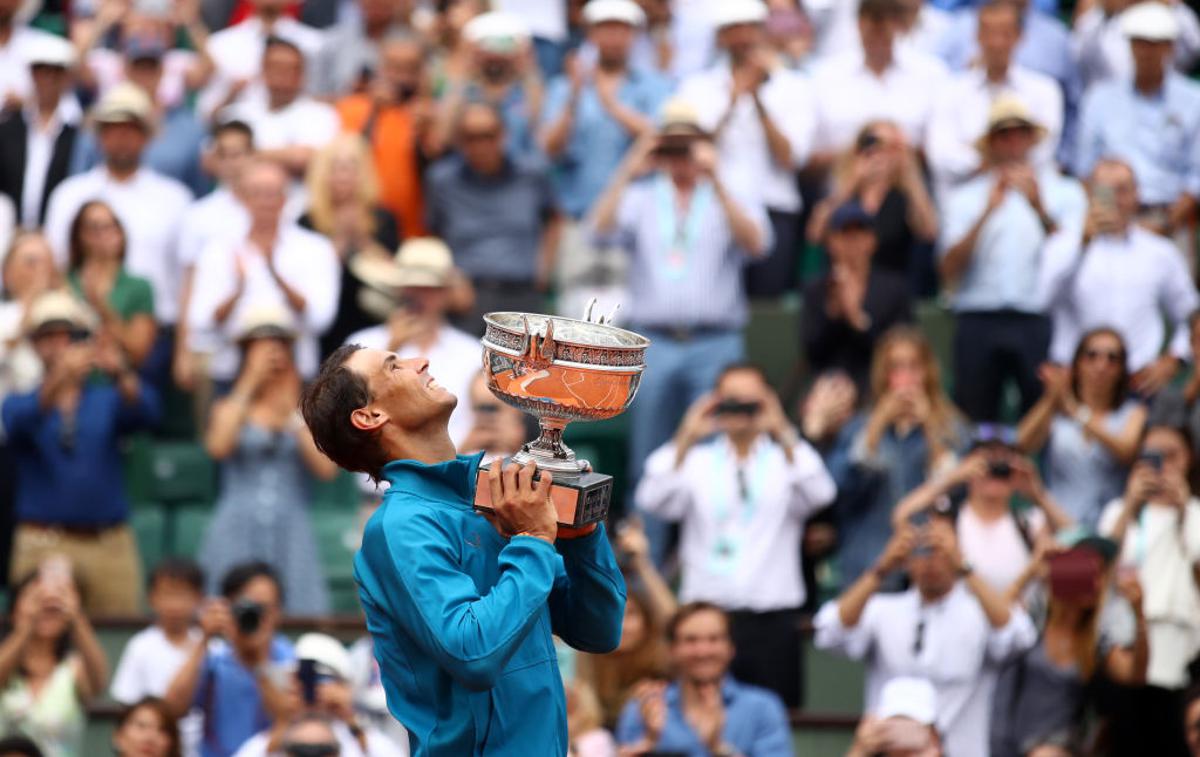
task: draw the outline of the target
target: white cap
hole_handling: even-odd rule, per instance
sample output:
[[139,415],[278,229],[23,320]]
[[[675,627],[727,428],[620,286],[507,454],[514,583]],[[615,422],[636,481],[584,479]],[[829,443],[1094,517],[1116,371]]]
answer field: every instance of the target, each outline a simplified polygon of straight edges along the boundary
[[1119,21],[1121,30],[1127,38],[1155,41],[1174,41],[1179,35],[1179,24],[1170,6],[1160,2],[1143,2],[1129,8],[1121,14]]
[[718,30],[727,26],[742,24],[762,24],[768,19],[768,7],[760,0],[722,0],[713,12],[711,19],[714,26]]
[[26,46],[24,58],[29,66],[38,65],[44,65],[68,68],[74,63],[75,55],[73,46],[66,40],[58,36],[46,33],[33,35]]
[[294,648],[295,660],[312,660],[319,666],[323,666],[328,674],[332,674],[343,680],[349,680],[351,673],[351,662],[349,653],[343,645],[336,639],[328,635],[319,633],[306,633],[297,640]]
[[527,24],[518,16],[507,12],[493,11],[478,15],[469,21],[463,29],[463,35],[466,40],[486,49],[497,48],[497,51],[506,51],[530,39],[530,32]]
[[625,23],[634,27],[644,26],[646,20],[644,12],[640,6],[632,0],[591,0],[583,7],[583,19],[587,24],[592,25],[607,22],[616,22]]
[[936,689],[928,679],[913,677],[896,677],[887,681],[881,689],[878,703],[874,713],[880,720],[895,717],[904,717],[925,725],[933,724],[936,717]]

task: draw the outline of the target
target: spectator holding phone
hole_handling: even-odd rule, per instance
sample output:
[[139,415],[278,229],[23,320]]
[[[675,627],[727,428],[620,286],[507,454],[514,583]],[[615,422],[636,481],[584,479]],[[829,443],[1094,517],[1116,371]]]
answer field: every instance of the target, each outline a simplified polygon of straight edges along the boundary
[[395,744],[374,727],[360,721],[355,711],[352,686],[349,682],[351,661],[348,651],[337,639],[321,633],[307,633],[298,638],[295,646],[296,666],[282,693],[283,704],[272,727],[248,739],[235,753],[235,757],[267,757],[287,748],[287,733],[295,718],[304,715],[316,715],[327,719],[340,748],[339,757],[408,757],[407,741],[402,747]]
[[1045,389],[1041,399],[1022,420],[1017,430],[1017,446],[1029,455],[1043,451],[1048,490],[1074,520],[1088,528],[1095,528],[1102,508],[1122,491],[1127,470],[1136,457],[1147,415],[1145,407],[1129,395],[1130,378],[1124,342],[1119,332],[1102,326],[1085,333],[1076,347],[1068,368],[1046,363],[1038,370]]
[[[1137,574],[1144,589],[1144,610],[1149,631],[1150,655],[1145,687],[1132,694],[1123,708],[1131,732],[1118,731],[1117,736],[1128,736],[1127,746],[1141,743],[1148,754],[1181,754],[1183,749],[1179,718],[1184,690],[1189,683],[1188,664],[1200,649],[1200,589],[1197,585],[1196,565],[1200,559],[1200,501],[1193,494],[1190,479],[1192,462],[1191,441],[1185,429],[1152,424],[1143,438],[1140,458],[1134,465],[1123,496],[1110,502],[1100,517],[1099,530],[1120,545],[1119,565]],[[1143,733],[1148,740],[1136,741]]]
[[277,632],[284,595],[283,588],[273,569],[264,563],[252,562],[235,566],[222,579],[221,596],[207,601],[201,610],[199,623],[203,636],[171,683],[164,698],[174,715],[181,716],[195,706],[203,712],[205,726],[199,752],[202,757],[229,757],[250,737],[270,727],[286,706],[282,670],[296,659],[291,642]]
[[[1084,716],[1088,702],[1088,684],[1099,675],[1120,686],[1138,686],[1144,682],[1149,655],[1148,637],[1142,605],[1142,589],[1135,573],[1120,575],[1115,596],[1110,587],[1118,545],[1110,539],[1085,535],[1051,551],[1042,550],[1029,564],[1023,578],[1030,579],[1045,571],[1046,583],[1037,585],[1026,606],[1039,633],[1039,642],[1008,663],[1000,673],[993,701],[990,757],[1021,757],[1052,746],[1076,754],[1085,750]],[[1026,583],[1022,579],[1008,595],[1015,601]]]
[[[815,619],[815,646],[867,662],[866,711],[878,710],[885,682],[900,675],[927,678],[936,688],[936,726],[943,739],[946,753],[952,755],[986,755],[991,702],[991,667],[1002,664],[1036,642],[1036,631],[1025,611],[996,592],[969,564],[960,550],[951,522],[936,516],[920,527],[905,523],[898,528],[876,564],[838,598],[823,605]],[[903,593],[879,594],[883,581],[892,572],[904,567],[913,585]]]
[[65,757],[82,757],[83,738],[86,725],[85,706],[103,691],[108,674],[108,662],[80,601],[80,594],[72,575],[70,562],[60,555],[48,558],[11,589],[8,620],[10,631],[0,647],[0,730],[21,732],[32,738],[46,754]]
[[730,635],[738,654],[732,661],[732,673],[741,681],[774,690],[790,707],[800,706],[801,648],[797,634],[806,591],[799,563],[801,539],[806,519],[832,502],[836,488],[818,453],[796,433],[760,368],[750,364],[734,364],[723,369],[711,393],[696,401],[689,409],[674,438],[651,455],[634,497],[640,511],[681,524],[682,602],[708,601],[729,612]]

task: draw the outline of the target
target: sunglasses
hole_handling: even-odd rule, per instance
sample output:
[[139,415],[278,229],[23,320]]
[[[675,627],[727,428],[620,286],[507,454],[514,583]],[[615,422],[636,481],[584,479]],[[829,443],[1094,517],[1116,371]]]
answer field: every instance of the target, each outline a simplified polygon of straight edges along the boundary
[[495,140],[500,134],[500,130],[487,130],[489,131],[467,132],[462,133],[461,138],[463,142],[478,142]]
[[339,752],[339,746],[335,743],[320,743],[316,744],[308,743],[292,743],[283,745],[283,753],[289,757],[335,757]]
[[1108,350],[1088,349],[1084,351],[1084,358],[1089,361],[1094,361],[1103,358],[1110,364],[1117,365],[1124,361],[1124,356],[1119,352]]

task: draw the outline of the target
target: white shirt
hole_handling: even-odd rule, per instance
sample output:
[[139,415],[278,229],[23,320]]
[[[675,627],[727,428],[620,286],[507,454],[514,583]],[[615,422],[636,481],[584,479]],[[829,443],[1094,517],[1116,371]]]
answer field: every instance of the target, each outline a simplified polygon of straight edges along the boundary
[[987,129],[988,112],[993,101],[1001,95],[1016,95],[1048,132],[1034,150],[1032,159],[1038,166],[1051,166],[1061,137],[1063,122],[1063,95],[1057,82],[1048,76],[1014,64],[1010,67],[1005,82],[998,84],[989,82],[982,68],[973,68],[955,76],[943,89],[935,107],[930,123],[925,148],[935,179],[941,184],[953,184],[966,179],[980,168],[981,155],[975,144]]
[[[134,635],[125,646],[112,678],[110,694],[114,700],[124,705],[132,705],[147,696],[164,696],[170,684],[189,656],[195,644],[201,643],[202,635],[198,629],[189,629],[187,643],[181,647],[174,646],[156,624]],[[203,717],[199,710],[194,710],[180,721],[179,726],[186,754],[196,754],[202,735]]]
[[[278,306],[290,310],[286,297],[271,275],[263,253],[244,239],[221,239],[211,241],[197,260],[187,321],[189,328],[214,335],[219,341],[210,365],[211,376],[219,380],[232,380],[237,374],[240,358],[235,339],[246,314],[261,306]],[[271,256],[280,277],[305,298],[306,305],[296,324],[298,333],[295,345],[296,365],[302,377],[309,378],[316,374],[320,357],[317,339],[330,325],[335,317],[341,281],[341,266],[338,256],[327,238],[285,222],[280,227]],[[238,259],[245,271],[245,288],[225,322],[218,325],[214,320],[215,310],[236,291]]]
[[26,124],[26,160],[22,186],[22,206],[20,210],[21,227],[32,229],[40,227],[39,213],[42,203],[48,170],[52,159],[55,144],[65,125],[75,125],[78,121],[73,109],[65,106],[61,100],[50,120],[44,127],[40,128],[36,108],[26,108],[24,116]]
[[[412,343],[402,345],[396,354],[403,359],[425,357],[430,361],[429,372],[444,387],[458,398],[458,403],[447,424],[451,440],[458,446],[462,443],[474,424],[473,410],[470,403],[470,386],[482,368],[482,348],[479,340],[450,325],[443,325],[438,332],[435,342],[429,349],[422,350]],[[358,344],[366,348],[387,350],[390,340],[390,332],[386,323],[358,331],[347,338],[346,344]]]
[[278,19],[270,30],[265,29],[260,18],[252,17],[210,35],[206,49],[215,67],[212,79],[198,99],[197,110],[205,118],[211,117],[214,111],[237,81],[257,81],[261,71],[261,63],[267,36],[276,36],[291,42],[301,49],[310,68],[322,53],[325,37],[321,31],[285,16]]
[[111,206],[124,227],[128,240],[125,262],[129,272],[150,280],[154,293],[156,318],[162,324],[173,324],[178,316],[179,271],[177,265],[177,247],[180,222],[192,198],[190,191],[181,183],[145,167],[141,168],[127,181],[119,182],[112,179],[103,164],[65,180],[54,190],[49,200],[44,231],[55,253],[59,270],[65,270],[69,249],[69,229],[79,209],[90,200],[102,200]]
[[[1165,688],[1182,688],[1188,685],[1187,665],[1200,650],[1200,592],[1194,582],[1193,567],[1200,559],[1200,501],[1193,497],[1186,505],[1181,526],[1179,511],[1172,506],[1149,503],[1143,507],[1137,519],[1127,526],[1119,557],[1119,564],[1137,568],[1144,593],[1143,607],[1146,618],[1150,653],[1147,677],[1148,684]],[[1105,507],[1100,519],[1098,530],[1101,534],[1112,535],[1124,504],[1119,497]]]
[[[362,728],[367,744],[367,750],[363,750],[345,723],[338,720],[332,722],[331,727],[340,748],[339,757],[408,757],[409,751],[407,743],[402,747],[390,741],[375,728],[369,726]],[[270,732],[262,732],[250,738],[235,752],[233,757],[275,757],[282,752],[268,752],[267,747],[271,736]]]
[[1086,331],[1102,326],[1114,327],[1124,339],[1130,371],[1140,370],[1159,356],[1166,334],[1164,314],[1174,327],[1168,352],[1184,360],[1190,356],[1188,317],[1200,304],[1186,261],[1171,241],[1134,224],[1126,236],[1096,236],[1084,251],[1080,232],[1066,230],[1055,235],[1045,244],[1042,287],[1044,300],[1050,304],[1054,330],[1049,357],[1058,364],[1069,364],[1079,340]]
[[[717,143],[722,177],[736,184],[740,191],[760,193],[764,204],[772,209],[788,212],[799,212],[801,204],[795,173],[807,162],[815,134],[816,124],[808,82],[800,75],[782,68],[773,72],[760,89],[760,97],[771,120],[787,139],[791,147],[791,164],[782,167],[773,158],[768,145],[766,134],[752,97],[744,94],[738,101],[720,133]],[[705,129],[715,131],[729,109],[733,81],[728,63],[720,64],[687,78],[680,87],[679,96],[697,109],[700,121]]]
[[801,607],[806,597],[800,566],[800,542],[805,520],[816,511],[832,502],[837,490],[819,454],[803,440],[793,447],[793,460],[789,463],[782,447],[764,437],[755,441],[746,460],[739,462],[729,440],[723,436],[691,447],[678,470],[675,465],[676,447],[670,442],[650,455],[634,497],[638,508],[664,519],[681,523],[682,602],[709,601],[730,610],[766,611]]
[[[976,573],[996,591],[1000,593],[1007,592],[1024,570],[1030,558],[1031,552],[1020,532],[1014,516],[1008,514],[991,521],[985,521],[978,516],[972,507],[966,506],[959,511],[956,528],[961,552]],[[1045,519],[1040,510],[1031,510],[1026,516],[1027,532],[1031,539],[1044,527]]]
[[[198,53],[180,49],[172,49],[165,52],[161,60],[162,72],[155,96],[155,102],[168,109],[183,104],[188,94],[187,75],[198,59]],[[126,60],[121,52],[107,48],[95,48],[86,55],[86,64],[91,71],[97,83],[98,97],[102,98],[113,86],[126,81],[125,70]]]
[[[815,28],[813,56],[816,60],[831,58],[851,50],[861,50],[861,38],[857,25],[857,3],[844,0],[805,0],[804,7]],[[907,32],[897,36],[895,41],[896,49],[935,55],[943,35],[951,26],[951,13],[923,2],[913,27]]]
[[263,99],[255,98],[240,102],[223,111],[223,119],[236,119],[246,122],[253,131],[255,148],[259,150],[271,150],[297,146],[320,148],[329,143],[340,131],[340,119],[332,106],[303,95],[281,109],[271,110]]
[[567,4],[557,0],[493,0],[492,4],[493,10],[511,13],[520,17],[532,35],[554,42],[566,42],[568,34],[568,27],[566,10]]
[[925,144],[927,127],[940,91],[949,78],[944,64],[931,56],[908,50],[898,50],[891,65],[880,78],[867,68],[862,52],[848,52],[819,65],[813,76],[814,97],[818,122],[816,142],[820,150],[843,150],[851,145],[861,127],[871,120],[885,119],[897,122],[912,146]]
[[248,232],[250,221],[244,206],[228,188],[220,186],[208,194],[194,201],[187,209],[182,220],[178,254],[179,266],[184,269],[193,267],[208,244],[218,238],[241,238]]
[[1027,613],[1018,606],[1012,607],[1009,623],[1000,629],[991,627],[976,597],[960,581],[943,599],[925,604],[915,588],[902,593],[874,594],[867,602],[857,625],[849,629],[842,625],[836,600],[825,603],[814,619],[816,647],[867,662],[864,711],[875,711],[883,684],[896,676],[913,676],[929,679],[936,689],[937,723],[946,755],[988,756],[991,704],[990,668],[1001,664],[1036,643],[1037,633]]

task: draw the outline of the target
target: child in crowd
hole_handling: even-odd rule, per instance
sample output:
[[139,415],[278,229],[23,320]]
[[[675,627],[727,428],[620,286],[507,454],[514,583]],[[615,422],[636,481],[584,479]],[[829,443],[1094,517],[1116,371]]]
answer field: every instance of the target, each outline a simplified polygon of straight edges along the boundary
[[[110,694],[117,702],[132,706],[147,696],[161,697],[195,645],[201,642],[203,636],[195,624],[196,614],[204,596],[204,576],[200,567],[190,560],[178,558],[166,558],[156,565],[149,577],[147,589],[149,604],[155,620],[154,624],[133,636],[124,648],[110,687]],[[185,754],[193,754],[200,735],[201,725],[199,713],[194,713],[180,720],[180,731]]]

